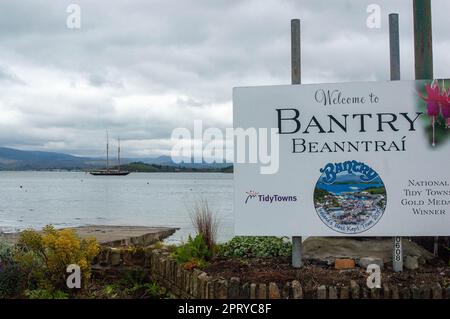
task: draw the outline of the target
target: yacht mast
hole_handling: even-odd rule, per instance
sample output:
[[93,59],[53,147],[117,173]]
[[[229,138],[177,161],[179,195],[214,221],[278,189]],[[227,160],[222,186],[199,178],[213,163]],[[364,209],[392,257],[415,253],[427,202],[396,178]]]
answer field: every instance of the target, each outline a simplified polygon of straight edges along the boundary
[[120,137],[118,137],[118,171],[120,171]]
[[107,130],[106,134],[107,132],[107,140],[106,149],[107,155],[106,166],[108,172],[109,170],[109,135]]

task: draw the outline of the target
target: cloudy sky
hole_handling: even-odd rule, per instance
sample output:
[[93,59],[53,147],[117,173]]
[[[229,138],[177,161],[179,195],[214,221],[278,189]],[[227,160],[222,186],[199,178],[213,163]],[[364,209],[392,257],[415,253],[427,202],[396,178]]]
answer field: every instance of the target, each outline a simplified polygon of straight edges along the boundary
[[[412,0],[335,0],[126,0],[1,0],[0,5],[0,145],[22,149],[61,151],[79,155],[102,155],[106,128],[114,136],[121,135],[126,156],[145,156],[167,154],[171,149],[170,135],[175,127],[192,128],[194,119],[203,120],[206,126],[224,128],[232,126],[232,88],[236,86],[290,84],[290,18],[302,19],[303,83],[379,80],[389,79],[388,13],[399,12],[401,23],[402,79],[413,79],[413,45]],[[433,0],[433,16],[435,77],[450,77],[449,0]],[[381,29],[371,29],[366,26],[367,6],[372,3],[380,5],[382,14]],[[70,29],[66,27],[67,8],[73,2],[81,7],[81,29]]]

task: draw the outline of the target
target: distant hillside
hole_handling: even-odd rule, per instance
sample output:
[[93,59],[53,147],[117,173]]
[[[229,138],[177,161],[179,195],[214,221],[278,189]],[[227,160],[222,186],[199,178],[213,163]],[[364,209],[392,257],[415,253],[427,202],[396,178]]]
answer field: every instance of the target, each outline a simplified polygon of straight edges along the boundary
[[232,166],[232,164],[230,163],[209,163],[205,162],[201,163],[190,163],[193,162],[189,159],[186,160],[186,162],[180,163],[175,163],[170,156],[163,155],[155,158],[141,159],[136,160],[136,162],[142,162],[148,164],[152,164],[170,166],[174,166],[188,168],[226,168]]
[[34,151],[25,151],[8,148],[0,147],[0,170],[37,170],[60,169],[82,169],[98,167],[104,162],[98,159],[78,157],[62,153]]
[[208,168],[204,167],[190,167],[167,165],[149,164],[141,162],[134,162],[125,165],[121,165],[121,169],[133,172],[145,172],[149,173],[160,172],[211,172],[232,173],[234,167],[230,166],[223,168],[216,168],[212,167]]
[[[0,170],[87,170],[105,167],[105,158],[99,157],[82,157],[61,153],[52,152],[30,151],[17,150],[10,148],[0,147]],[[144,170],[146,169],[155,171],[174,171],[178,168],[184,171],[201,171],[201,170],[232,171],[232,164],[223,164],[193,163],[195,164],[187,163],[177,164],[173,162],[169,156],[161,156],[153,158],[122,158],[121,161],[124,165],[131,163],[140,163],[150,165],[147,167],[140,167]],[[110,162],[111,166],[117,165],[117,161],[113,156]]]

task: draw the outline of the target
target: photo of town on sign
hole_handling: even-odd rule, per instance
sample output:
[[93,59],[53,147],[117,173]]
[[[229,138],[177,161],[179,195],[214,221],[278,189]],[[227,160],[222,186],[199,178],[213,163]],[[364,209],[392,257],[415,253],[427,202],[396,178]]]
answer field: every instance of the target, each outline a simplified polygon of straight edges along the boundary
[[317,182],[314,193],[314,204],[317,212],[322,221],[330,228],[341,233],[350,234],[355,234],[363,232],[369,229],[375,225],[383,215],[386,205],[386,190],[384,184],[378,174],[375,178],[368,182],[363,181],[358,173],[344,171],[336,175],[335,181],[330,184],[325,182],[326,176],[322,175]]

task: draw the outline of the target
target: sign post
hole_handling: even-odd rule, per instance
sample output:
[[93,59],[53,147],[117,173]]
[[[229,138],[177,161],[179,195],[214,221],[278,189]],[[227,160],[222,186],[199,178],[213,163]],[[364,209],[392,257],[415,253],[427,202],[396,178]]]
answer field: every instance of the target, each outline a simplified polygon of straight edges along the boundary
[[[301,84],[302,80],[301,65],[301,56],[300,33],[300,19],[291,19],[291,62],[292,84],[295,85]],[[298,236],[294,236],[292,239],[292,266],[296,268],[302,267],[303,263],[302,257],[303,253],[302,241],[302,237]]]
[[292,84],[295,85],[301,84],[301,42],[300,19],[292,19],[291,22],[291,66],[292,80]]
[[[391,81],[395,81],[400,80],[400,52],[399,29],[399,14],[389,14],[389,27],[390,49],[390,77]],[[393,242],[393,268],[395,272],[399,272],[403,271],[403,260],[402,241],[402,237],[394,237]]]
[[[414,32],[415,54],[415,76],[416,80],[427,79],[434,79],[433,68],[433,56],[432,33],[431,0],[414,0],[413,4],[414,16]],[[434,255],[438,255],[438,243],[439,239],[438,237],[434,237]]]
[[400,52],[399,29],[399,14],[389,14],[389,21],[390,55],[390,77],[391,81],[400,80]]
[[431,0],[414,0],[413,4],[414,8],[414,33],[415,55],[415,74],[416,80],[426,80],[433,79],[433,58],[432,35],[431,5]]
[[[291,76],[293,85],[297,85],[301,84],[301,38],[300,19],[292,19],[291,22]],[[302,267],[303,263],[302,258],[302,236],[293,236],[292,239],[292,265],[294,268],[298,268]]]

